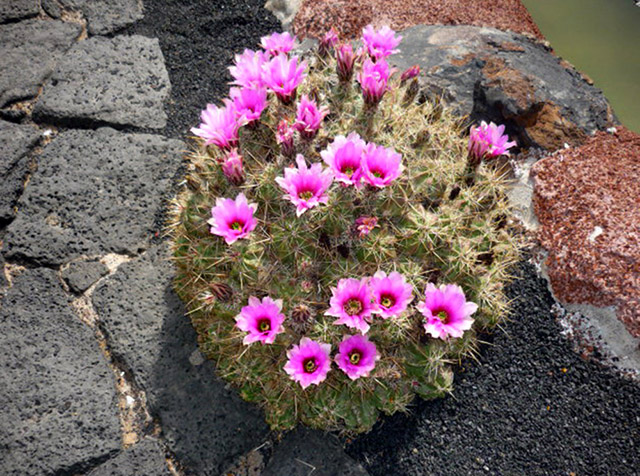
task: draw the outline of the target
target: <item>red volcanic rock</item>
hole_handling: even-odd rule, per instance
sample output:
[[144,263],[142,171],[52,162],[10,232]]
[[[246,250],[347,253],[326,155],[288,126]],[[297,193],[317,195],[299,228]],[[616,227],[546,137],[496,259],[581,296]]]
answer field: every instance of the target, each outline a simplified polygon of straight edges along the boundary
[[534,195],[535,212],[540,223],[539,237],[543,246],[548,250],[547,269],[553,291],[561,301],[574,304],[591,304],[599,307],[615,306],[619,318],[634,337],[640,337],[640,135],[620,127],[615,135],[599,132],[580,147],[566,150],[538,162],[532,169],[535,184]]
[[369,24],[380,25],[386,24],[396,30],[402,30],[408,27],[420,24],[441,24],[454,25],[463,24],[492,27],[531,35],[540,39],[544,39],[539,29],[520,0],[484,0],[480,2],[471,2],[465,0],[303,0],[293,24],[295,33],[302,38],[309,36],[318,38],[334,25],[343,39],[359,37],[363,27]]

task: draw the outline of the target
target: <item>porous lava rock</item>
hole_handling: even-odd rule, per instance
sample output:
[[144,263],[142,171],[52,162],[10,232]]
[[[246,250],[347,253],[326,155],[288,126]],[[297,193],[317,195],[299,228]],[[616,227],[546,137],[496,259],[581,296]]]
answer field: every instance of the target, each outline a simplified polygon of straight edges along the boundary
[[127,134],[108,128],[94,130],[71,130],[60,134],[47,146],[39,157],[39,164],[19,202],[19,211],[14,221],[8,226],[4,249],[6,255],[29,260],[41,264],[58,265],[83,256],[99,256],[109,253],[133,255],[145,249],[149,241],[162,226],[156,223],[163,208],[163,199],[171,188],[171,180],[180,165],[180,158],[185,148],[183,142],[149,134]]
[[9,21],[13,21],[38,15],[39,11],[38,0],[7,0],[0,2],[0,24]]
[[554,294],[564,303],[589,304],[599,307],[615,306],[618,317],[634,337],[640,336],[640,136],[620,126],[615,134],[599,132],[582,146],[561,151],[536,163],[533,168],[535,212],[540,223],[539,236],[541,243],[548,252],[546,268]]
[[64,11],[79,11],[87,22],[87,26],[88,32],[92,35],[101,35],[111,33],[135,22],[143,17],[143,7],[142,0],[42,0],[43,9],[51,16],[55,18],[60,18]]
[[286,435],[277,445],[271,458],[261,476],[306,476],[312,473],[318,476],[367,476],[368,474],[362,466],[345,454],[338,438],[333,435],[301,427]]
[[2,474],[39,476],[58,474],[85,474],[88,469],[116,454],[120,450],[121,438],[117,399],[113,373],[107,364],[91,329],[74,315],[54,270],[41,268],[27,270],[14,278],[13,286],[9,288],[0,306],[0,360],[2,367],[0,374],[0,406],[2,413],[0,420],[0,447]]
[[471,2],[462,0],[303,0],[294,21],[294,31],[303,38],[308,36],[318,38],[333,26],[343,38],[355,38],[360,36],[362,28],[369,24],[380,26],[385,24],[396,30],[402,30],[409,27],[422,24],[469,25],[485,26],[527,34],[542,39],[542,35],[529,13],[520,0],[486,0],[482,2]]
[[16,101],[34,97],[45,80],[51,73],[60,57],[69,49],[81,32],[80,25],[58,21],[45,21],[34,19],[16,23],[0,26],[0,65],[2,73],[0,77],[0,107]]
[[73,126],[103,124],[159,129],[166,125],[167,116],[164,111],[164,104],[170,93],[170,82],[158,40],[136,35],[122,35],[112,38],[94,37],[76,44],[64,57],[45,85],[42,96],[36,105],[33,115],[35,120]]
[[165,458],[164,451],[158,440],[148,437],[142,441],[101,465],[89,473],[87,476],[170,476],[175,473],[169,471]]
[[23,189],[24,180],[29,168],[29,162],[28,153],[38,142],[41,133],[35,128],[28,125],[20,125],[0,120],[0,143],[2,147],[0,154],[0,225],[12,219],[15,214],[14,207]]
[[422,68],[421,83],[428,95],[435,99],[440,97],[462,114],[470,114],[472,121],[486,120],[506,124],[509,135],[517,140],[518,144],[525,147],[535,146],[550,150],[561,148],[565,144],[579,144],[593,131],[606,128],[616,121],[602,92],[589,83],[578,71],[556,56],[543,44],[519,34],[474,26],[416,26],[402,32],[403,37],[399,53],[390,58],[401,71],[417,63]]
[[152,248],[142,256],[120,266],[117,271],[99,284],[93,294],[93,303],[108,338],[113,354],[123,361],[135,376],[136,383],[145,391],[150,412],[162,422],[163,435],[169,447],[185,468],[185,474],[219,475],[236,457],[261,444],[267,433],[264,416],[258,408],[241,400],[236,391],[215,376],[214,363],[203,358],[198,349],[196,333],[185,315],[185,308],[173,290],[174,272],[166,246]]
[[71,291],[77,294],[81,294],[102,277],[108,273],[108,267],[100,261],[94,260],[88,261],[71,262],[66,269],[62,270],[61,275],[69,287]]

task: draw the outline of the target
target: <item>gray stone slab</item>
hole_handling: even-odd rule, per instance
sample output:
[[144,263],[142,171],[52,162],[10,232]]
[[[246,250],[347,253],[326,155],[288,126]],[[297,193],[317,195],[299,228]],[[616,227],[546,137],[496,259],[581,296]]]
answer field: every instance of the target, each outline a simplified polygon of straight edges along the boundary
[[42,5],[46,12],[54,18],[59,18],[64,10],[79,11],[87,21],[87,29],[91,35],[100,35],[114,32],[143,18],[143,9],[142,0],[43,0]]
[[0,420],[0,447],[2,475],[29,475],[74,474],[81,473],[113,455],[120,449],[121,435],[113,373],[108,366],[90,328],[81,322],[73,313],[54,271],[42,268],[25,271],[17,277],[1,303],[0,315],[0,406],[2,413]]
[[272,457],[261,476],[307,476],[313,474],[313,476],[364,476],[369,475],[362,466],[346,455],[339,441],[334,435],[301,427],[296,430],[287,434],[283,440],[275,447]]
[[10,103],[35,96],[45,80],[51,73],[60,57],[69,49],[81,32],[80,25],[58,21],[46,21],[33,19],[14,24],[0,25],[0,32],[0,85],[0,108]]
[[38,0],[3,0],[0,4],[0,23],[22,19],[37,16],[39,12]]
[[197,348],[196,336],[181,302],[172,289],[173,270],[164,247],[151,249],[143,256],[120,266],[116,272],[99,284],[93,294],[93,303],[103,327],[108,336],[112,352],[124,360],[133,373],[135,380],[146,392],[149,407],[153,415],[159,417],[165,439],[181,463],[187,467],[187,474],[210,475],[218,476],[238,456],[259,445],[268,433],[263,414],[257,407],[243,402],[234,390],[226,388],[225,384],[215,376],[213,362],[202,359]]
[[39,165],[21,199],[17,216],[7,229],[5,248],[7,256],[20,257],[44,264],[55,265],[70,261],[83,255],[96,256],[112,253],[133,255],[145,249],[153,234],[162,228],[162,223],[157,223],[164,205],[163,197],[170,190],[172,178],[180,165],[182,152],[185,148],[182,142],[148,134],[125,134],[109,128],[102,128],[95,131],[72,130],[60,134],[52,143],[48,144],[39,158]]
[[171,476],[172,473],[168,469],[163,449],[157,440],[148,437],[90,472],[87,476]]
[[434,98],[440,96],[462,114],[470,114],[473,121],[484,120],[506,123],[508,133],[517,135],[518,143],[527,146],[539,146],[549,149],[561,148],[564,143],[579,143],[586,134],[598,129],[605,129],[615,121],[608,103],[601,91],[593,86],[570,65],[554,54],[545,45],[518,34],[480,27],[431,25],[412,27],[402,32],[403,38],[399,53],[390,57],[391,62],[402,70],[416,64],[420,65],[423,72],[421,82]]
[[2,147],[0,151],[0,225],[13,218],[15,205],[23,189],[25,179],[29,166],[27,154],[37,143],[40,137],[40,132],[32,126],[15,124],[0,120],[0,143]]
[[61,273],[63,278],[71,291],[77,294],[81,294],[102,277],[108,273],[108,267],[96,259],[92,261],[83,261],[73,262],[65,269]]
[[170,82],[158,40],[136,35],[123,36],[112,38],[95,37],[76,44],[65,56],[44,86],[44,91],[34,110],[33,116],[38,121],[45,121],[67,125],[108,124],[160,129],[165,126],[167,117],[164,111],[164,103],[170,92]]
[[4,268],[5,266],[5,262],[4,258],[0,253],[0,288],[1,288],[7,285],[7,281]]

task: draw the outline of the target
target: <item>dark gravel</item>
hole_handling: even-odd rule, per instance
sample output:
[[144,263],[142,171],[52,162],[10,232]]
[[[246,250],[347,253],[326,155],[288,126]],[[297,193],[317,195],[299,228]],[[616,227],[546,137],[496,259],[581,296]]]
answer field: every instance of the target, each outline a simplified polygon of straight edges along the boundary
[[355,440],[348,446],[347,453],[364,465],[371,475],[459,475],[482,474],[518,475],[638,475],[640,470],[640,387],[589,361],[585,361],[573,352],[550,311],[554,302],[543,280],[537,277],[531,264],[521,264],[517,271],[519,279],[509,288],[509,296],[513,301],[513,320],[505,326],[506,332],[497,331],[482,350],[479,364],[471,365],[456,376],[456,385],[452,397],[430,402],[420,402],[411,416],[398,415],[383,420],[368,434]]
[[[363,464],[372,475],[464,475],[473,474],[528,475],[636,475],[640,466],[640,388],[593,363],[581,360],[571,349],[550,312],[553,301],[543,281],[537,277],[531,265],[523,264],[518,271],[520,279],[509,290],[514,301],[514,320],[506,325],[506,333],[497,332],[482,349],[479,365],[474,363],[458,373],[453,397],[430,402],[419,402],[411,416],[399,415],[383,419],[372,432],[348,444],[348,453]],[[169,117],[166,133],[181,140],[198,121],[199,111],[209,102],[217,102],[227,94],[229,77],[227,69],[235,53],[256,45],[260,37],[281,27],[276,19],[263,8],[264,0],[227,1],[197,0],[191,1],[145,0],[145,19],[125,32],[159,38],[172,84],[171,102],[166,111]]]
[[170,102],[166,109],[169,120],[165,134],[184,140],[191,127],[199,125],[199,112],[205,108],[207,103],[217,103],[228,94],[228,82],[232,79],[227,69],[236,53],[240,53],[246,48],[255,48],[259,43],[260,37],[274,31],[281,31],[281,25],[271,13],[264,9],[264,0],[145,0],[145,15],[143,20],[126,30],[126,34],[139,34],[159,39],[172,87]]

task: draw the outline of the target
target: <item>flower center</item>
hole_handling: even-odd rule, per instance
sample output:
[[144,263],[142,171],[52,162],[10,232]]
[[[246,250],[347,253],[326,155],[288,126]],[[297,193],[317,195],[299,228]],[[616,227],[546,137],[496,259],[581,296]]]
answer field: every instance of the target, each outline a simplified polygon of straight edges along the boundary
[[372,171],[372,175],[377,178],[381,178],[383,177],[382,173],[378,171],[374,171],[373,173]]
[[233,230],[237,231],[241,231],[243,227],[241,223],[239,221],[235,221],[231,223],[230,228]]
[[258,321],[258,325],[257,326],[259,331],[263,333],[271,330],[271,323],[269,319],[262,319]]
[[356,365],[361,361],[362,355],[360,351],[355,350],[349,354],[349,360],[351,364]]
[[359,299],[352,298],[348,300],[344,306],[344,309],[347,314],[351,316],[359,314],[362,311],[363,307],[362,303]]
[[343,173],[349,177],[351,177],[353,174],[355,170],[352,167],[348,166],[342,170]]
[[299,193],[298,197],[303,200],[310,200],[313,196],[314,194],[310,191],[304,191],[300,193]]
[[307,373],[313,373],[318,367],[318,366],[314,358],[310,358],[305,360],[304,360],[303,364],[304,370]]
[[448,314],[445,310],[440,310],[435,314],[437,318],[441,320],[441,322],[445,324],[447,323],[449,319],[449,315]]
[[382,307],[387,308],[387,309],[391,307],[395,304],[395,300],[393,296],[387,295],[382,295],[380,300],[380,304]]

